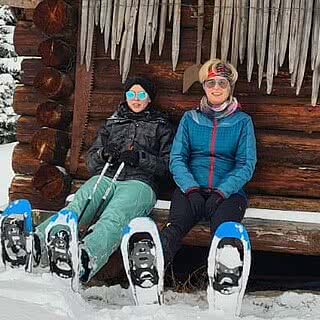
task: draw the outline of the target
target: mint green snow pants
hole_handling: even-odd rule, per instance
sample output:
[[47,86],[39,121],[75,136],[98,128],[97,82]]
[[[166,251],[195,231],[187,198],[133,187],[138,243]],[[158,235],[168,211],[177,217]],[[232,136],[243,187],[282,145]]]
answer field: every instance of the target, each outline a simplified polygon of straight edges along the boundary
[[[147,216],[155,204],[156,200],[156,196],[152,188],[146,183],[136,180],[129,180],[127,181],[117,181],[113,183],[112,189],[106,202],[105,207],[99,219],[95,225],[91,227],[92,232],[84,238],[82,248],[88,253],[92,270],[89,277],[92,278],[106,263],[111,255],[118,247],[121,241],[123,229],[133,218]],[[73,200],[66,208],[73,211],[79,215],[93,189],[93,187],[99,176],[95,176],[90,179],[77,191]],[[111,182],[111,178],[103,177],[88,207],[81,220],[80,224],[89,224],[100,201]],[[49,222],[49,218],[37,227],[36,232],[41,240],[44,241],[45,235],[45,230]]]

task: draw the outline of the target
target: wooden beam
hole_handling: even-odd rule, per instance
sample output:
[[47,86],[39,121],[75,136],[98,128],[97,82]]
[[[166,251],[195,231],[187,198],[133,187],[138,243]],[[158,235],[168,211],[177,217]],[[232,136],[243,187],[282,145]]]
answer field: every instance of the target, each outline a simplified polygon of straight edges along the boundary
[[38,49],[39,44],[47,38],[45,35],[36,28],[32,21],[17,21],[17,23],[14,32],[14,36],[13,40],[15,48],[16,53],[20,56],[24,56],[24,57],[28,56],[35,57],[39,56]]

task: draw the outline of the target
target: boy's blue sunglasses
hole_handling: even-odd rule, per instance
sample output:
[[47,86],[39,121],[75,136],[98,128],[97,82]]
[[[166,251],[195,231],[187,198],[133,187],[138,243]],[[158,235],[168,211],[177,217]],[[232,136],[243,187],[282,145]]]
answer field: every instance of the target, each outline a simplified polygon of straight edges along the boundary
[[130,101],[131,100],[135,99],[136,96],[138,100],[142,101],[146,99],[147,99],[148,95],[145,91],[141,91],[136,93],[136,92],[130,90],[126,92],[126,99]]

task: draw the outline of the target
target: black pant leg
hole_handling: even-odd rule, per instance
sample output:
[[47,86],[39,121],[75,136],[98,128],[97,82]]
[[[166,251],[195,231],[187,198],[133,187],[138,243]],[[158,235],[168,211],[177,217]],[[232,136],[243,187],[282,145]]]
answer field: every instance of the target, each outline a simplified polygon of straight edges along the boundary
[[178,187],[174,192],[172,197],[170,210],[168,222],[165,226],[160,233],[161,242],[162,242],[165,264],[173,261],[174,257],[181,246],[183,238],[200,219],[200,213],[193,211],[188,200]]
[[214,235],[214,233],[220,224],[224,222],[232,221],[239,222],[243,219],[247,206],[247,200],[244,196],[237,194],[235,194],[224,200],[217,208],[213,213],[209,219],[210,223],[211,234]]

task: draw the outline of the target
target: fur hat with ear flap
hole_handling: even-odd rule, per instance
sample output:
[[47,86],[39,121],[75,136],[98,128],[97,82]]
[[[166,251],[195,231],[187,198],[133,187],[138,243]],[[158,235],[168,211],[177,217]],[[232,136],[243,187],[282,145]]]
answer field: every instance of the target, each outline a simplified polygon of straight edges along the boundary
[[152,102],[153,102],[156,96],[156,90],[155,86],[152,81],[147,78],[143,77],[132,77],[128,79],[127,80],[124,85],[124,96],[126,100],[125,93],[130,90],[130,88],[134,85],[140,85],[147,93],[151,101]]

